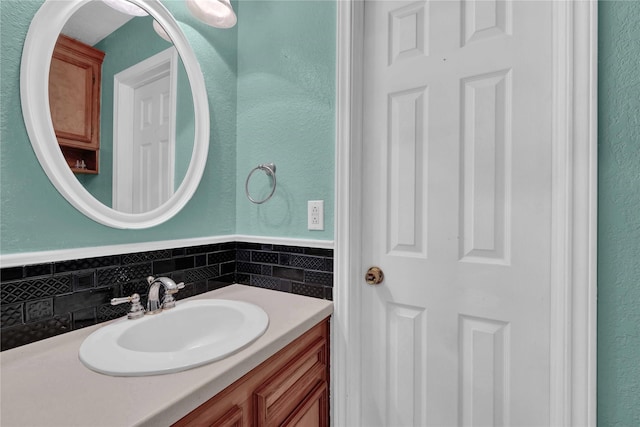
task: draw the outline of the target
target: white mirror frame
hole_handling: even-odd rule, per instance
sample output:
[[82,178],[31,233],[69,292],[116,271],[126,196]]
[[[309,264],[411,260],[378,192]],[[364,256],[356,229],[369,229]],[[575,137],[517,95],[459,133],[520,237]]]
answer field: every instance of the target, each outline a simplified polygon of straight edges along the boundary
[[158,0],[127,0],[148,11],[170,36],[182,59],[190,84],[194,104],[195,126],[195,139],[189,168],[182,183],[170,199],[158,208],[148,212],[136,214],[120,212],[108,207],[93,197],[81,184],[68,166],[58,145],[51,118],[48,91],[50,62],[58,36],[68,19],[83,5],[93,0],[46,0],[35,15],[30,25],[25,42],[22,56],[20,82],[22,110],[26,128],[33,148],[44,171],[60,194],[79,211],[101,224],[120,229],[139,229],[153,227],[166,221],[178,213],[190,199],[199,185],[207,160],[209,140],[209,114],[207,94],[203,76],[197,59],[188,41],[171,14]]

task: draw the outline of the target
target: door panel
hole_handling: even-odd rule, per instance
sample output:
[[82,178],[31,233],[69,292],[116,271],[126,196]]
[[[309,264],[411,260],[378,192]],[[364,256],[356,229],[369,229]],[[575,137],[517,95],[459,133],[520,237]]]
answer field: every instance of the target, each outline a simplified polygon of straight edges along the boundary
[[170,76],[168,75],[135,89],[134,101],[135,109],[135,126],[133,142],[133,213],[147,212],[158,207],[168,200],[173,193],[173,170],[174,166],[173,151],[171,136],[171,114]]
[[467,1],[371,1],[365,3],[363,171],[363,273],[374,264],[385,271],[385,281],[377,286],[366,286],[362,293],[363,355],[363,421],[365,425],[545,425],[549,423],[549,319],[551,171],[551,2]]

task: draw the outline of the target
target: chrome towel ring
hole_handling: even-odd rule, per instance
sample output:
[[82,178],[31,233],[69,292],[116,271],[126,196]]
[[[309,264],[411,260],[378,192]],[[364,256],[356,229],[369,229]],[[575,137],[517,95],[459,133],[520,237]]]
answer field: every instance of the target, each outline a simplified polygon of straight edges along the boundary
[[[269,200],[273,195],[275,191],[277,182],[276,181],[276,165],[273,163],[269,163],[265,164],[261,164],[252,169],[249,174],[246,180],[245,185],[245,192],[248,199],[253,203],[257,204],[261,204]],[[262,200],[256,200],[252,198],[249,192],[249,181],[256,170],[263,170],[266,174],[272,178],[272,187],[271,191],[267,197]]]

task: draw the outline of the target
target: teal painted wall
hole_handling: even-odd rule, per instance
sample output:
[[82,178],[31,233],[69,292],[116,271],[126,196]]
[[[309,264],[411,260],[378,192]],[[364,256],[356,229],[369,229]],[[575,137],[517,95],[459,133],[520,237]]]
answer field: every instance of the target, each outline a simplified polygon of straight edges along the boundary
[[640,426],[640,1],[600,1],[599,6],[599,148],[598,301],[598,426]]
[[236,183],[236,165],[237,29],[221,30],[209,27],[194,19],[183,2],[164,1],[165,6],[173,13],[190,42],[203,70],[209,100],[211,129],[209,157],[202,181],[193,198],[178,215],[166,223],[150,229],[131,231],[113,229],[96,223],[78,212],[55,190],[40,167],[27,135],[22,117],[19,86],[20,58],[29,23],[43,1],[1,0],[0,5],[0,86],[1,90],[0,135],[0,250],[2,254],[154,241],[235,233]]
[[[238,63],[237,170],[237,230],[239,234],[295,237],[315,239],[333,239],[335,108],[335,81],[336,3],[332,1],[241,1],[239,7]],[[272,199],[261,205],[252,204],[245,195],[245,181],[251,169],[259,164],[274,162],[277,167],[277,189]],[[325,231],[307,231],[307,200],[324,200]],[[259,171],[252,176],[250,190],[254,199],[261,199],[268,193],[270,183],[265,174]]]

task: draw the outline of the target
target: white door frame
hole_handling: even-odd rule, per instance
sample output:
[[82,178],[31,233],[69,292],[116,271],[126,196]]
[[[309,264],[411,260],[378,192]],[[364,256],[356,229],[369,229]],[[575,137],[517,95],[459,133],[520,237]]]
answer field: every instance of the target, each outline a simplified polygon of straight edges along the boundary
[[[597,145],[597,0],[553,2],[553,28],[554,94],[552,158],[552,234],[551,356],[550,426],[596,426],[596,291]],[[335,222],[334,311],[332,326],[332,377],[331,392],[332,424],[338,426],[361,426],[360,368],[361,364],[360,294],[364,283],[360,266],[362,171],[362,100],[364,0],[338,0],[337,6],[337,117]]]
[[[131,184],[133,180],[133,169],[132,162],[133,154],[134,99],[135,89],[168,74],[169,75],[171,104],[170,118],[169,161],[175,165],[175,133],[176,123],[178,53],[176,48],[172,46],[114,75],[113,156],[112,201],[113,209],[125,212],[132,212],[132,202],[133,196]],[[167,171],[170,188],[175,189],[174,180],[175,168]]]

